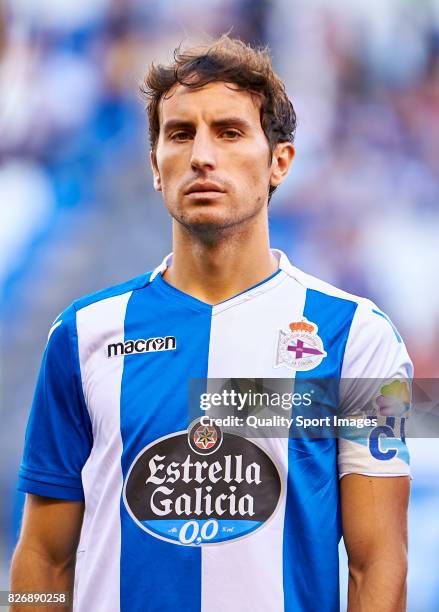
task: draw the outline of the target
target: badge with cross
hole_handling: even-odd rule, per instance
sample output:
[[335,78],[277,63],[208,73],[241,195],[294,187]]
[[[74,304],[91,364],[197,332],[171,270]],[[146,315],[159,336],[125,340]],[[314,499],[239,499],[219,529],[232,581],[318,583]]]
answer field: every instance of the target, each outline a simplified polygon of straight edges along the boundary
[[296,371],[307,371],[313,369],[318,366],[327,355],[324,349],[323,342],[317,333],[318,329],[317,325],[304,318],[301,321],[289,323],[289,332],[281,330],[279,332],[275,367],[285,366]]

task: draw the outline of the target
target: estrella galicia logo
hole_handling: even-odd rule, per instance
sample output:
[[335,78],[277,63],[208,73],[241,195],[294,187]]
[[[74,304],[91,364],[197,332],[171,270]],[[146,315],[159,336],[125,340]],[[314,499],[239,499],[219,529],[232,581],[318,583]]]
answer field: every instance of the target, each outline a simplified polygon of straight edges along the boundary
[[182,431],[162,437],[140,451],[130,467],[124,484],[123,497],[126,509],[138,526],[155,537],[175,544],[195,546],[222,543],[250,535],[265,524],[275,513],[282,495],[282,480],[275,462],[260,446],[240,436],[222,431],[216,426],[204,427],[198,419],[190,425],[187,431]]

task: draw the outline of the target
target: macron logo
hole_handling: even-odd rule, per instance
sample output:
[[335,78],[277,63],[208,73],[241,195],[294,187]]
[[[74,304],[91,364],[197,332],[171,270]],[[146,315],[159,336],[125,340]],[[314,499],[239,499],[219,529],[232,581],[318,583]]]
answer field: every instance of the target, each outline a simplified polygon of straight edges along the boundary
[[125,342],[118,342],[107,345],[107,357],[121,356],[128,354],[152,352],[175,350],[176,348],[176,338],[173,336],[168,336],[164,337],[155,337],[147,339],[129,340]]

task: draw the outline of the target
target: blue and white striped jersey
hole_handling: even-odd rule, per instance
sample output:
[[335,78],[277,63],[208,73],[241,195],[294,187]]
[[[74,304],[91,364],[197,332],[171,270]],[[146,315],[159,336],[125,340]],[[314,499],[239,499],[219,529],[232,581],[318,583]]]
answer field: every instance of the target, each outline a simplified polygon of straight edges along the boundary
[[273,251],[279,261],[279,270],[263,282],[213,307],[176,289],[162,278],[169,257],[153,272],[75,302],[60,315],[51,328],[31,410],[18,489],[34,494],[69,500],[85,500],[85,513],[76,563],[74,609],[81,612],[141,612],[147,611],[227,612],[334,611],[339,609],[338,548],[340,537],[339,477],[351,473],[391,476],[409,474],[405,440],[383,430],[362,440],[273,438],[246,439],[226,433],[218,443],[218,430],[193,426],[188,417],[188,380],[194,378],[284,378],[327,377],[351,381],[342,388],[339,403],[349,406],[356,402],[358,378],[411,378],[413,369],[401,338],[385,315],[369,300],[345,293],[296,269],[280,251]]

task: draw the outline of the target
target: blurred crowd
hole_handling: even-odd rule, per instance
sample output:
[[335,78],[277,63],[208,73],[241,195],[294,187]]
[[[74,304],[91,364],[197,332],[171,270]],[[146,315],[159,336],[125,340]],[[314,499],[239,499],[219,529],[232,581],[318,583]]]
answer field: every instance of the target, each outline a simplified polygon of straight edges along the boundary
[[137,82],[151,61],[169,61],[174,47],[183,39],[227,31],[252,43],[269,43],[277,70],[285,80],[298,115],[296,162],[288,181],[277,194],[271,207],[272,243],[289,251],[297,265],[347,290],[374,298],[398,323],[415,359],[417,376],[434,376],[439,373],[439,290],[435,282],[439,266],[436,236],[439,222],[439,14],[438,1],[375,3],[320,0],[211,0],[203,6],[192,0],[177,3],[168,0],[103,0],[66,2],[18,0],[3,4],[0,34],[0,190],[6,222],[0,228],[0,280],[4,280],[26,256],[33,238],[50,227],[51,219],[63,209],[102,206],[113,193],[123,194],[123,201],[139,202],[139,183],[151,184],[145,166],[147,147],[145,118],[137,94]]
[[[280,73],[286,76],[289,90],[296,103],[299,118],[297,172],[291,177],[290,192],[280,192],[283,213],[295,235],[294,256],[297,264],[352,292],[371,297],[388,312],[401,329],[415,363],[415,372],[418,377],[438,376],[439,370],[439,291],[436,281],[439,271],[439,246],[437,238],[439,221],[439,4],[411,2],[353,3],[336,2],[306,10],[305,1],[297,4],[290,34],[274,45]],[[287,19],[289,8],[285,1],[278,24]]]

